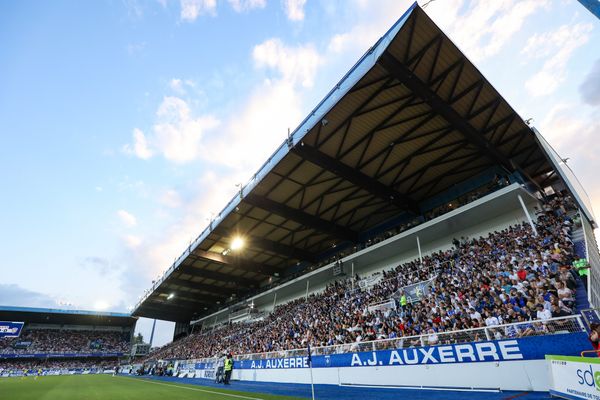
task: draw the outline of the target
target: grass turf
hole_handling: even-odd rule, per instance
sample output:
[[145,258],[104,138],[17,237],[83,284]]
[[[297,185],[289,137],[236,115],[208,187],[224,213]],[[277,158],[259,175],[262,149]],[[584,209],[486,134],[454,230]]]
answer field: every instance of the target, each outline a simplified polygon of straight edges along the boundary
[[293,400],[298,398],[255,393],[247,393],[200,386],[123,377],[115,377],[108,375],[76,375],[72,376],[43,376],[36,379],[32,377],[18,378],[0,378],[0,399],[21,400],[161,400],[167,399],[172,400],[259,400]]

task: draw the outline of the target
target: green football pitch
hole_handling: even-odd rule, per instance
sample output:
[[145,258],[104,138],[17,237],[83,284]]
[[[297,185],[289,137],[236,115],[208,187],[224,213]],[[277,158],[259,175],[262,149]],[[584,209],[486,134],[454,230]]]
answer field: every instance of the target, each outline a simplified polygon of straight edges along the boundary
[[13,400],[171,400],[265,400],[293,400],[299,398],[233,391],[200,386],[125,377],[114,377],[110,375],[76,375],[74,376],[43,376],[36,379],[32,377],[18,378],[0,378],[0,399]]

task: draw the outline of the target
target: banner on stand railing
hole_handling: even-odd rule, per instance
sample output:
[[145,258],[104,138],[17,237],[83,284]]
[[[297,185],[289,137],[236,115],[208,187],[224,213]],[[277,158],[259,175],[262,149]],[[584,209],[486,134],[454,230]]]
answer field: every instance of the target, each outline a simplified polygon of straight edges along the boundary
[[[382,349],[375,351],[349,351],[341,354],[313,355],[312,360],[313,368],[346,367],[367,367],[423,365],[482,362],[496,362],[526,360],[543,360],[546,354],[551,353],[566,355],[573,355],[590,346],[585,333],[567,333],[563,334],[538,336],[515,339],[485,341],[472,343],[450,344],[443,344],[432,346]],[[308,368],[307,356],[303,355],[295,357],[248,360],[236,360],[234,365],[235,369],[285,369]],[[205,366],[196,364],[196,368]]]
[[402,296],[402,291],[406,296],[407,300],[410,304],[421,300],[423,297],[428,295],[431,291],[435,278],[433,278],[428,280],[419,282],[414,284],[408,285],[398,290],[397,295],[398,297]]

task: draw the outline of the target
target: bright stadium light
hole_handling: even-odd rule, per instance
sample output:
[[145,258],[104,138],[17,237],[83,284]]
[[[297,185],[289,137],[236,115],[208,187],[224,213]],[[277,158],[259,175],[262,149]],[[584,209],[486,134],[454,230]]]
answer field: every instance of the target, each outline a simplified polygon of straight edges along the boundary
[[94,304],[93,306],[95,310],[100,311],[104,311],[108,309],[110,305],[105,301],[103,300],[97,300]]
[[240,237],[235,237],[231,243],[231,250],[235,251],[240,249],[243,248],[244,244],[244,240]]
[[167,300],[170,300],[175,296],[174,293],[170,293],[167,298]]

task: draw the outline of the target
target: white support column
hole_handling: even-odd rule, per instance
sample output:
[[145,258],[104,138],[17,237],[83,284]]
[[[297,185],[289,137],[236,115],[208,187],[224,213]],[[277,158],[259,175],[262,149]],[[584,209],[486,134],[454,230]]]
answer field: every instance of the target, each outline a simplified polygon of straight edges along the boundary
[[353,291],[354,289],[355,280],[354,269],[354,262],[352,262],[351,265],[351,285]]
[[152,347],[155,330],[156,324],[156,319],[153,320],[153,321],[151,333],[150,338],[150,342],[149,340],[150,347]]
[[305,299],[306,301],[308,297],[309,285],[309,280],[307,278],[306,292]]
[[486,338],[488,341],[491,340],[491,335],[490,335],[487,327],[483,329],[485,330],[484,331]]
[[529,223],[535,236],[537,237],[538,235],[538,233],[534,223],[533,222],[531,217],[523,200],[521,195],[518,195],[518,198],[521,205]]
[[418,251],[420,262],[421,267],[423,264],[422,258],[422,254],[421,249],[419,236],[416,236],[417,243],[418,249]]
[[275,290],[274,295],[273,308],[273,312],[275,310],[277,298],[277,293]]
[[581,315],[577,315],[576,318],[576,320],[582,332],[585,332],[586,330],[585,326],[582,320],[582,316]]
[[[586,257],[588,264],[591,268],[589,246],[586,229],[584,225],[585,221],[583,219],[585,217],[581,210],[578,210],[580,219],[582,220],[582,229],[584,238]],[[592,304],[591,287],[591,277],[592,271],[590,267],[586,276],[587,284],[587,293],[588,301],[592,307],[596,306]]]

